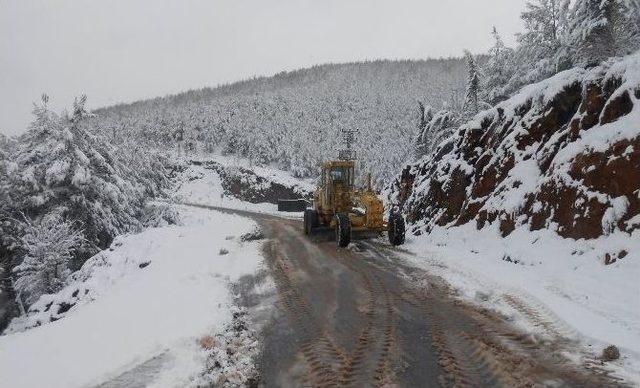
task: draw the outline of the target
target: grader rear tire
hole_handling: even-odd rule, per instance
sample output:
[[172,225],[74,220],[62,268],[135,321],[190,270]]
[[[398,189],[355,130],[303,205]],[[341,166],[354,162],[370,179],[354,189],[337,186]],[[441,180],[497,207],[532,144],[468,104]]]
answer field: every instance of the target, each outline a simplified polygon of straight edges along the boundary
[[394,246],[398,246],[404,244],[405,240],[405,223],[403,217],[399,214],[395,213],[390,215],[389,219],[388,228],[388,235],[390,243]]
[[338,247],[344,248],[348,246],[350,242],[351,238],[351,225],[349,217],[345,214],[338,214],[335,216],[336,226],[336,239]]

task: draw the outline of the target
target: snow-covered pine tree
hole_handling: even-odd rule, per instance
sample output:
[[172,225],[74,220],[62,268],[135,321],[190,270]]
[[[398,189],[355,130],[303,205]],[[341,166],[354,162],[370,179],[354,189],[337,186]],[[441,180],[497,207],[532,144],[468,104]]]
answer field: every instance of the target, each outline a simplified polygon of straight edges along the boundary
[[640,49],[640,0],[618,0],[618,6],[614,10],[613,20],[614,28],[614,36],[616,39],[616,54],[621,56],[630,54]]
[[534,1],[528,1],[525,6],[525,11],[520,15],[525,25],[525,32],[518,35],[518,40],[520,44],[524,46],[529,54],[536,55],[532,59],[536,61],[542,58],[551,58],[559,48],[561,43],[561,38],[566,28],[566,20],[567,14],[570,4],[570,0],[536,0]]
[[84,239],[82,231],[75,228],[72,222],[65,220],[57,213],[45,215],[39,222],[32,222],[25,218],[24,227],[25,233],[21,239],[22,250],[24,254],[21,264],[12,269],[15,275],[15,291],[21,295],[23,301],[29,306],[36,301],[41,295],[54,293],[62,289],[70,273],[69,263],[75,248],[80,246]]
[[566,47],[565,36],[569,27],[570,0],[534,0],[526,3],[526,8],[521,17],[525,25],[525,31],[518,35],[519,51],[523,68],[523,74],[532,69],[538,74],[528,77],[527,82],[533,79],[535,81],[546,78],[569,66],[564,60],[559,60],[559,53]]
[[6,325],[11,314],[10,312],[13,298],[12,291],[12,287],[9,275],[11,268],[11,262],[9,254],[9,248],[11,244],[12,229],[8,216],[10,207],[9,186],[7,174],[7,158],[8,150],[6,137],[0,133],[0,305],[6,306],[0,310],[0,332]]
[[433,109],[430,105],[426,105],[422,101],[418,101],[418,129],[423,130],[433,117]]
[[479,96],[480,92],[480,79],[479,70],[475,59],[469,50],[465,50],[465,56],[467,63],[468,73],[465,100],[463,109],[463,113],[466,118],[470,118],[479,113],[480,107],[480,100]]
[[437,146],[443,142],[447,138],[453,134],[454,130],[459,127],[464,119],[461,114],[447,109],[443,109],[434,114],[424,131],[425,135],[424,139],[424,153],[420,157],[432,154],[436,150]]
[[571,39],[572,45],[575,49],[575,64],[586,66],[594,66],[615,55],[616,43],[614,35],[614,26],[613,22],[619,3],[617,0],[578,0],[575,5],[574,13],[572,17],[571,30]]
[[[499,63],[493,63],[495,47],[490,53],[490,58],[487,64],[487,82],[486,95],[489,102],[494,104],[517,91],[524,85],[537,82],[571,66],[572,62],[566,58],[573,58],[566,52],[570,47],[566,42],[566,33],[569,29],[568,24],[570,0],[533,0],[527,2],[521,16],[525,29],[523,33],[517,35],[518,44],[515,50],[507,51],[507,55]],[[500,68],[506,76],[501,77]]]
[[113,162],[122,168],[123,178],[144,192],[146,197],[154,197],[161,194],[161,190],[169,185],[166,168],[168,149],[175,147],[175,142],[171,131],[168,127],[168,111],[162,111],[157,120],[157,124],[149,123],[150,128],[143,133],[133,130],[127,125],[120,122],[114,122],[112,117],[102,117],[95,115],[84,116],[78,124],[87,133],[93,137],[97,144],[109,144],[119,152],[110,152],[113,157]]
[[493,27],[492,34],[494,41],[494,45],[489,52],[489,57],[482,70],[484,80],[483,99],[493,105],[509,97],[508,93],[505,89],[505,87],[515,71],[513,64],[514,60],[514,50],[510,48],[506,47],[500,35],[495,27]]
[[89,134],[84,128],[86,113],[84,109],[84,98],[76,101],[71,117],[61,117],[48,110],[46,103],[47,98],[43,98],[43,104],[34,106],[35,119],[26,133],[19,138],[12,159],[13,165],[9,174],[11,193],[15,207],[31,219],[38,219],[48,214],[56,213],[69,220],[77,221],[84,231],[88,243],[77,251],[79,255],[75,267],[98,249],[107,247],[114,235],[140,227],[138,219],[143,208],[144,192],[128,179],[129,175],[127,167],[117,162],[109,146],[96,137]]
[[4,160],[4,158],[6,155],[7,148],[8,144],[8,140],[7,138],[4,134],[0,133],[0,160]]
[[428,125],[433,118],[433,108],[430,106],[425,106],[423,102],[418,101],[418,124],[417,129],[418,129],[414,143],[415,150],[414,151],[414,158],[418,159],[425,155],[428,151],[429,143],[429,136]]
[[12,200],[10,194],[11,188],[8,175],[8,165],[9,157],[8,142],[5,136],[0,133],[0,266],[7,257],[7,252],[11,243],[10,222],[9,217]]
[[2,209],[2,206],[6,206],[8,204],[4,201],[5,197],[2,195],[8,187],[7,167],[8,155],[8,142],[5,136],[0,133],[0,209]]

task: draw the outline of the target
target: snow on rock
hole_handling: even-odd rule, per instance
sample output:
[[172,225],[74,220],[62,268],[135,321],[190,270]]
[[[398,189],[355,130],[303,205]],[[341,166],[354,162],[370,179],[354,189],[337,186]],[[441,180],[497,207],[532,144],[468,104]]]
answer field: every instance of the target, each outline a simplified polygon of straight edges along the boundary
[[489,110],[481,113],[442,143],[433,154],[406,168],[388,189],[388,198],[392,205],[403,209],[417,234],[428,231],[435,226],[461,225],[474,221],[479,229],[497,222],[503,235],[507,237],[517,226],[526,225],[532,230],[555,228],[560,236],[574,239],[599,237],[619,230],[629,233],[638,228],[637,224],[628,222],[640,212],[640,200],[636,194],[640,187],[640,58],[637,54],[587,70],[578,68],[566,71],[542,82],[523,88],[519,94]]
[[[80,387],[98,384],[118,377],[133,369],[147,365],[156,365],[144,374],[150,380],[134,382],[139,385],[174,386],[196,385],[203,371],[207,356],[196,342],[201,336],[220,331],[232,320],[232,298],[229,284],[244,275],[254,273],[261,263],[260,242],[244,242],[240,236],[255,229],[255,223],[247,218],[203,210],[179,207],[183,226],[169,226],[145,230],[139,234],[122,236],[115,240],[110,249],[101,252],[86,262],[67,287],[57,294],[44,296],[34,306],[26,319],[14,321],[6,334],[0,337],[0,385],[10,387]],[[230,252],[225,255],[217,255],[222,247]]]

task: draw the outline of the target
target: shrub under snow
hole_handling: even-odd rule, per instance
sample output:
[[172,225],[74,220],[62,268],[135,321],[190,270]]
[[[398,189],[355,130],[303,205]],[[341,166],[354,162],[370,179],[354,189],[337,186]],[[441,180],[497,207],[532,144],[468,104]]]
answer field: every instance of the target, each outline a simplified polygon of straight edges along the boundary
[[16,292],[23,296],[25,302],[29,305],[38,300],[41,295],[55,293],[63,288],[66,280],[70,274],[69,263],[74,249],[80,245],[84,238],[81,230],[77,229],[72,223],[64,219],[58,214],[54,213],[46,216],[38,222],[25,221],[25,233],[21,240],[25,254],[20,265],[16,266],[13,270],[16,276],[15,285]]

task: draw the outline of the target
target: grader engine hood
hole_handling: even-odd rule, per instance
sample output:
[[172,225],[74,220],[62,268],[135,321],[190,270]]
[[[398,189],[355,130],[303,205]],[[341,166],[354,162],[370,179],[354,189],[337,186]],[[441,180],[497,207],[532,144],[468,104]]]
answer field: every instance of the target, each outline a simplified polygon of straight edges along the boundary
[[[375,196],[372,192],[364,192],[356,195],[355,202],[357,207],[364,209],[364,220],[358,220],[363,223],[360,225],[369,229],[384,229],[385,225],[383,220],[384,206],[381,200]],[[353,226],[360,226],[356,225]]]

